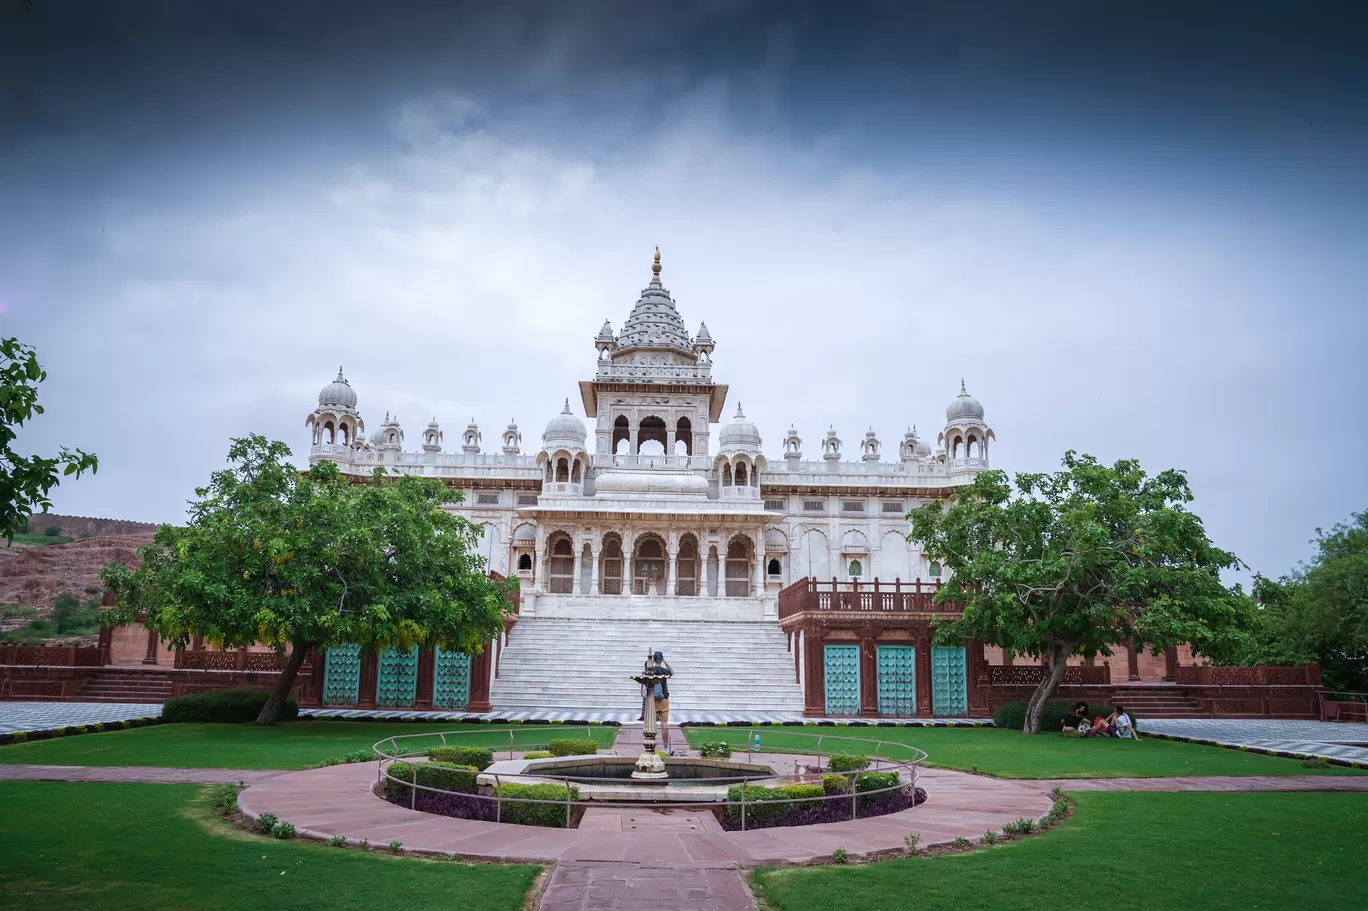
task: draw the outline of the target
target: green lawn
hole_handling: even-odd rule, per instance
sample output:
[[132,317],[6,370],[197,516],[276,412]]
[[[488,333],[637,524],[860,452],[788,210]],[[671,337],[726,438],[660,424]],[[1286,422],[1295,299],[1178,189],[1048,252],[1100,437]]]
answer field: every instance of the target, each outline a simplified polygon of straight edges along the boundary
[[[823,736],[823,751],[874,754],[875,746],[862,737],[910,745],[928,753],[928,765],[968,771],[974,770],[1006,778],[1168,777],[1175,776],[1357,774],[1364,772],[1337,766],[1319,770],[1304,768],[1300,761],[1215,747],[1147,738],[1138,741],[1066,738],[1061,734],[1024,735],[1015,731],[987,728],[849,728],[792,726],[753,729],[760,733],[762,750],[802,752],[812,750],[818,735]],[[691,745],[720,740],[744,746],[750,731],[744,728],[684,728]],[[897,760],[911,759],[910,750],[882,748],[879,755]],[[795,732],[813,736],[792,736]]]
[[425,735],[399,742],[404,749],[419,749],[442,745],[436,731],[461,731],[460,736],[448,736],[447,743],[505,748],[510,744],[510,731],[519,750],[563,738],[585,738],[588,730],[604,748],[614,741],[618,728],[605,726],[531,725],[492,727],[479,725],[305,720],[269,727],[247,725],[179,723],[0,746],[0,764],[30,763],[35,764],[108,766],[156,766],[190,768],[280,769],[304,768],[334,756],[367,748],[385,737],[410,734]]
[[762,869],[751,876],[753,885],[776,911],[858,911],[906,908],[925,910],[974,908],[1056,911],[1105,908],[1214,909],[1368,908],[1368,880],[1361,874],[1368,845],[1368,794],[1081,793],[1076,814],[1057,829],[1003,845],[955,855],[889,861],[857,867]]
[[519,908],[539,869],[534,866],[475,865],[373,854],[299,841],[282,841],[243,832],[215,817],[201,788],[178,785],[25,782],[0,782],[0,853],[0,906],[31,909],[223,909],[233,911],[326,908],[367,909],[440,906],[455,911],[513,911]]

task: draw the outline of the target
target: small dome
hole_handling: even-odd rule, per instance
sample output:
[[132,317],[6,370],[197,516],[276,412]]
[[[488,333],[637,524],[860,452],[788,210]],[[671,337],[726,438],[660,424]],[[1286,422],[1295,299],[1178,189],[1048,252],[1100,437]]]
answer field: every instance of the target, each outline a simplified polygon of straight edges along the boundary
[[584,449],[587,433],[584,423],[572,414],[567,398],[563,412],[549,422],[543,435],[543,449],[568,448]]
[[357,396],[343,375],[342,368],[339,366],[339,372],[336,379],[321,390],[318,401],[320,407],[334,406],[354,410],[357,403]]
[[739,402],[738,411],[731,422],[723,426],[719,436],[719,441],[721,449],[742,449],[759,450],[761,446],[761,440],[757,426],[747,420]]
[[918,456],[928,456],[932,454],[932,447],[928,441],[919,439],[916,443],[915,447],[915,451]]
[[948,405],[946,410],[947,422],[953,422],[959,420],[982,420],[984,416],[984,408],[977,400],[967,393],[962,379],[961,391],[954,401]]

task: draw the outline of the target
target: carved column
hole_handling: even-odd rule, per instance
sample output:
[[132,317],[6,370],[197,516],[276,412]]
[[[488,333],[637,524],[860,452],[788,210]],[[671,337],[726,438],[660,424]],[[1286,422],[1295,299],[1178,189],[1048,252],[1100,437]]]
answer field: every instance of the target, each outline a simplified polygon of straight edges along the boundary
[[590,542],[591,554],[590,579],[590,589],[589,594],[599,594],[601,552],[602,548],[601,539],[596,539]]
[[142,662],[144,665],[155,665],[157,662],[157,655],[158,633],[153,629],[149,629],[146,655]]
[[1128,681],[1136,681],[1140,680],[1138,660],[1137,644],[1133,638],[1127,641],[1128,657]]

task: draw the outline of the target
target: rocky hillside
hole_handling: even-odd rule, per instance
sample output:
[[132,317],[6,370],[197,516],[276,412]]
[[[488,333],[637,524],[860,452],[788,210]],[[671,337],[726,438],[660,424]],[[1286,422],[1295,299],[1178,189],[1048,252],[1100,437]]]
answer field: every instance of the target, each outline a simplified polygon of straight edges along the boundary
[[16,543],[7,549],[0,539],[0,604],[11,603],[35,608],[44,616],[51,610],[56,596],[63,592],[71,592],[84,600],[90,596],[85,593],[85,587],[99,585],[99,573],[106,564],[116,561],[135,566],[137,548],[152,541],[153,529],[142,533],[81,538],[70,543],[33,547]]

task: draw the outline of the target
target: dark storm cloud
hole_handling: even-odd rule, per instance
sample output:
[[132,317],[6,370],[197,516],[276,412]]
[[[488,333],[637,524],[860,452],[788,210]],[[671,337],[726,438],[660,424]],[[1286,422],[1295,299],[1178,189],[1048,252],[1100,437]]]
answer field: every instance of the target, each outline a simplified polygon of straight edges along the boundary
[[[811,446],[833,421],[850,448],[872,423],[887,448],[914,421],[934,439],[942,408],[964,375],[999,433],[994,463],[1009,470],[1050,469],[1066,447],[1189,469],[1216,538],[1256,565],[1277,572],[1304,553],[1308,531],[1366,505],[1368,485],[1352,456],[1366,444],[1363,409],[1368,179],[1368,54],[1363,4],[848,3],[0,2],[0,330],[37,344],[49,370],[49,415],[22,439],[36,450],[78,444],[102,454],[100,476],[61,488],[59,509],[167,521],[222,457],[228,436],[255,430],[303,446],[302,418],[342,360],[369,421],[397,410],[412,433],[435,414],[451,437],[474,414],[489,438],[516,415],[529,443],[593,364],[591,337],[606,316],[619,325],[643,280],[651,246],[663,246],[667,279],[691,328],[704,319],[718,340],[717,373],[742,399],[772,449],[793,421]],[[1304,446],[1308,408],[1345,431],[1311,459]]]

